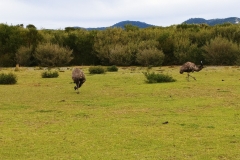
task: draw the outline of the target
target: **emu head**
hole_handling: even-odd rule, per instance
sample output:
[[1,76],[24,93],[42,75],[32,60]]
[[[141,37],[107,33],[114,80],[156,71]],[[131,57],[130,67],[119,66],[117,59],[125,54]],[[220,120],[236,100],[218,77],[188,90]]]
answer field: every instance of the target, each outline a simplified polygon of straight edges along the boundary
[[202,60],[200,64],[202,65],[199,66],[197,71],[199,71],[203,69],[204,68],[203,64]]
[[204,68],[203,66],[203,62],[201,60],[201,67]]

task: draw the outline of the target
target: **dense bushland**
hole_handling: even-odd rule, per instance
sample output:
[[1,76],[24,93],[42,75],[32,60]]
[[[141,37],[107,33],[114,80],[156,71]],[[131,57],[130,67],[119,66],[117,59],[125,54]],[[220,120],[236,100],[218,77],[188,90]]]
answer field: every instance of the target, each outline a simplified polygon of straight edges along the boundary
[[45,66],[82,65],[115,65],[126,66],[133,65],[150,66],[173,65],[181,64],[187,61],[192,61],[196,63],[204,60],[204,64],[225,65],[235,65],[240,63],[240,24],[228,24],[209,26],[205,24],[197,25],[181,24],[168,27],[153,27],[141,29],[135,26],[126,25],[125,29],[119,28],[110,28],[101,31],[97,30],[89,30],[70,28],[68,27],[63,30],[44,30],[46,29],[37,30],[34,25],[29,25],[25,27],[23,25],[11,26],[4,24],[0,24],[0,65],[5,67],[18,65],[23,66]]

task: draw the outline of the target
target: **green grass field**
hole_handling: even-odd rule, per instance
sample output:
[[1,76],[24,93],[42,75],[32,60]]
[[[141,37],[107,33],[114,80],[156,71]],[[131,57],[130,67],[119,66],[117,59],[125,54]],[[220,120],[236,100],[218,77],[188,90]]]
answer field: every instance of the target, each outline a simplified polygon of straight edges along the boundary
[[[186,73],[179,75],[179,66],[171,67],[152,68],[150,72],[169,74],[178,81],[174,82],[149,84],[145,83],[145,78],[142,72],[146,72],[146,68],[136,67],[119,67],[119,72],[110,72],[98,75],[89,75],[88,66],[84,66],[83,69],[86,75],[87,80],[80,89],[80,94],[76,94],[71,78],[71,70],[60,71],[58,78],[41,78],[42,70],[35,70],[31,68],[21,68],[21,71],[15,72],[13,68],[1,68],[0,73],[7,73],[11,72],[17,75],[18,80],[16,85],[0,85],[0,159],[6,160],[27,159],[39,160],[50,159],[76,160],[80,159],[95,160],[143,160],[147,159],[152,160],[223,160],[240,159],[240,67],[219,67],[209,66],[200,71],[192,74],[197,80],[186,81]],[[162,124],[167,121],[167,124]]]

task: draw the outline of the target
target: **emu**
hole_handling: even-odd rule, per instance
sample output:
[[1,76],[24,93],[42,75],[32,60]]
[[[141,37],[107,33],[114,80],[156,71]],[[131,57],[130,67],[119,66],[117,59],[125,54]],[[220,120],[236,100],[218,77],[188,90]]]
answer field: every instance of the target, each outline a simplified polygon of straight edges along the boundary
[[76,85],[75,87],[74,85],[74,89],[77,90],[77,94],[79,94],[79,92],[78,87],[79,89],[86,80],[85,76],[83,72],[83,71],[78,68],[75,68],[72,72],[72,78],[74,82]]
[[195,80],[197,79],[189,74],[191,73],[189,72],[194,72],[194,71],[198,72],[203,69],[203,64],[201,60],[201,65],[200,66],[196,66],[195,64],[191,62],[187,62],[183,64],[180,68],[180,74],[184,74],[182,73],[187,72],[188,74],[187,78],[189,82],[189,77],[191,77]]

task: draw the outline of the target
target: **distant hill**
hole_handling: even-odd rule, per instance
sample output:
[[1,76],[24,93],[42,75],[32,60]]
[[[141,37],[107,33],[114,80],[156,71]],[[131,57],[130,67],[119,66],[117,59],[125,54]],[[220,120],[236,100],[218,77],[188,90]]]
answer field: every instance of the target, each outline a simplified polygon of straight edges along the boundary
[[155,25],[151,25],[144,22],[136,21],[124,21],[117,23],[110,27],[119,27],[124,28],[124,26],[128,24],[139,27],[140,28],[146,28],[154,26]]
[[[183,22],[183,23],[190,24],[200,24],[204,23],[212,26],[218,24],[228,23],[232,23],[235,24],[240,22],[240,18],[236,17],[228,17],[230,18],[225,18],[221,19],[217,18],[218,19],[211,19],[207,20],[203,18],[191,18]],[[76,26],[72,28],[80,28],[88,30],[104,30],[108,28],[115,27],[125,28],[123,27],[128,24],[136,26],[140,28],[146,28],[155,26],[157,25],[148,24],[144,22],[136,21],[130,21],[126,20],[128,21],[122,21],[115,24],[111,26],[106,27],[88,28],[86,28]]]
[[185,21],[182,23],[191,24],[200,24],[204,23],[212,26],[217,24],[230,23],[234,24],[239,23],[240,19],[240,18],[236,17],[228,17],[230,18],[216,19],[211,19],[207,20],[203,18],[192,18]]
[[[120,28],[124,28],[124,26],[128,24],[139,27],[140,28],[146,28],[154,26],[155,25],[148,24],[144,22],[136,21],[123,21],[119,22],[113,25],[108,27],[104,27],[90,28],[84,28],[82,29],[91,30],[104,30],[108,28],[118,27]],[[81,27],[73,27],[76,28],[83,28]]]

